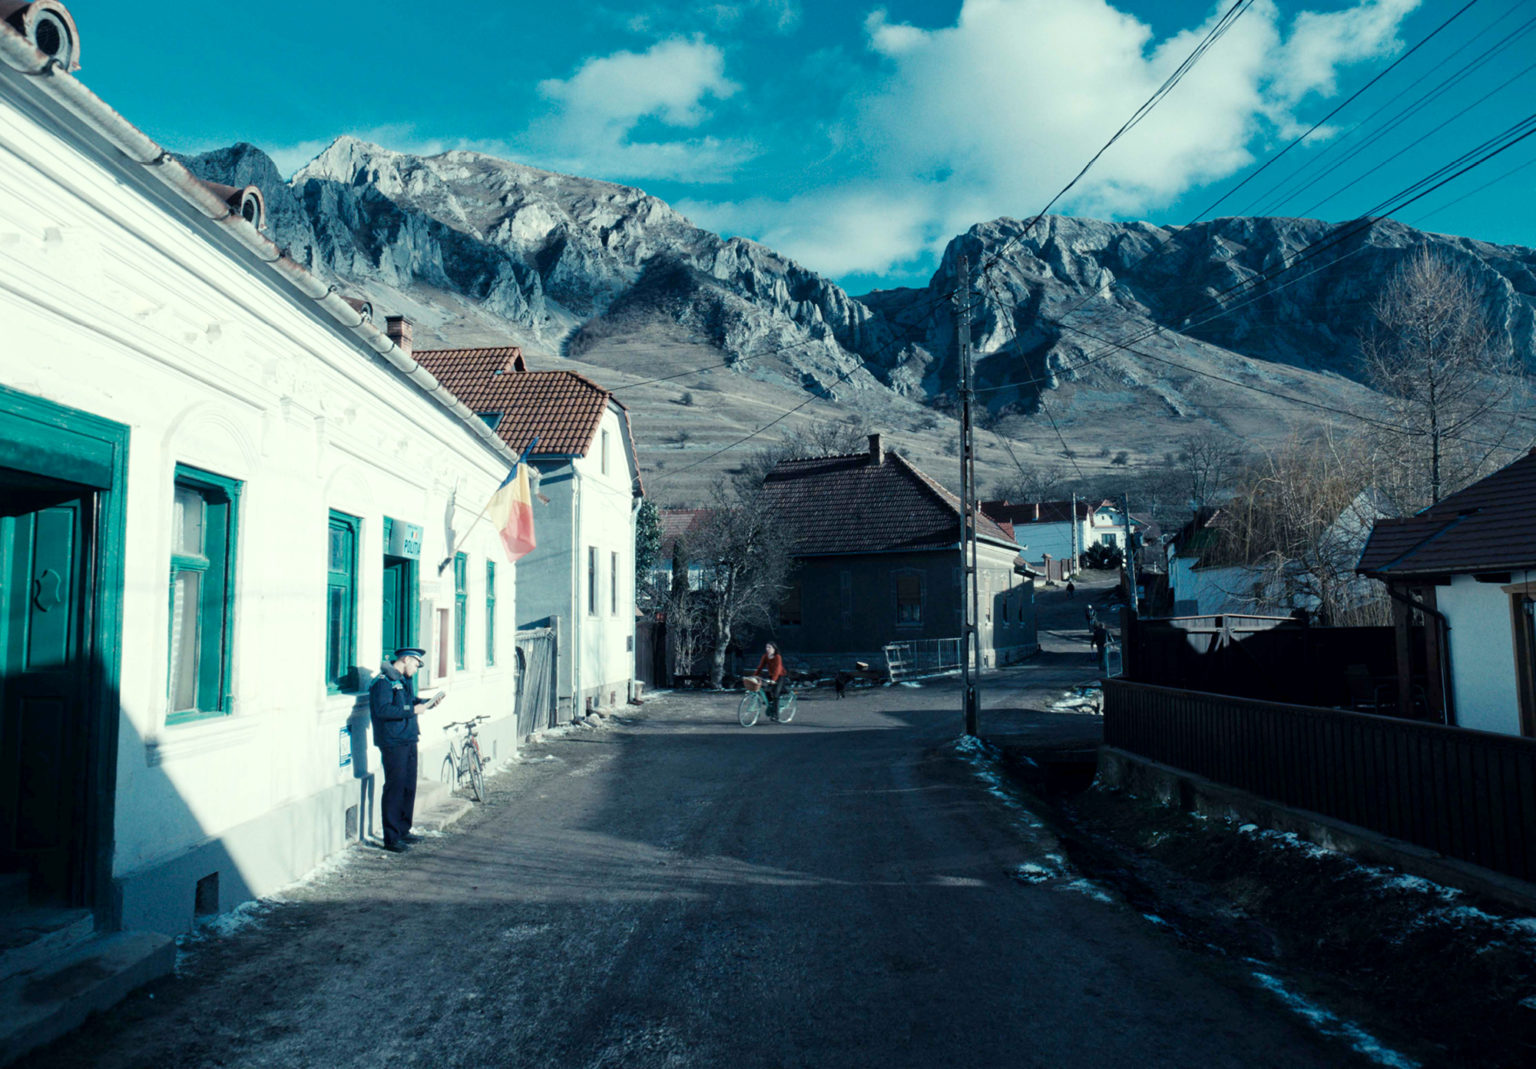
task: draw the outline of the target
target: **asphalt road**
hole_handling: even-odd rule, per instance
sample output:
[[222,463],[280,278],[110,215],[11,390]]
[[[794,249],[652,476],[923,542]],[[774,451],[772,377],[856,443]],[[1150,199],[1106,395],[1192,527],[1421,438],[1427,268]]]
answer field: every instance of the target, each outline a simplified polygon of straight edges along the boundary
[[[1187,950],[1145,918],[1067,870],[1048,835],[953,745],[960,720],[955,686],[865,690],[842,702],[826,691],[807,696],[793,725],[737,726],[732,695],[668,695],[618,722],[542,742],[492,781],[492,799],[456,828],[401,857],[359,848],[329,875],[292,892],[243,930],[188,946],[177,977],[160,982],[27,1063],[36,1066],[745,1066],[1319,1066],[1351,1063],[1245,978],[1242,967]],[[1027,667],[994,680],[993,701],[1032,685]]]

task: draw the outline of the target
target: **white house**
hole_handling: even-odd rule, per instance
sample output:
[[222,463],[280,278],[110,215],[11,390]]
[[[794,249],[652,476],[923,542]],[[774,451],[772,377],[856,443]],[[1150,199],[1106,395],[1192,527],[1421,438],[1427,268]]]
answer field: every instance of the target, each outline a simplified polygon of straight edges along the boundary
[[420,351],[415,355],[516,452],[531,448],[530,462],[538,471],[541,503],[535,505],[538,547],[519,563],[518,623],[522,628],[550,624],[557,629],[557,690],[561,720],[590,710],[624,705],[631,696],[635,671],[635,528],[642,487],[626,409],[603,387],[572,371],[530,370],[517,346],[487,348]]
[[[1078,558],[1090,547],[1097,544],[1125,548],[1127,536],[1125,511],[1113,500],[1094,502],[1089,499],[1017,503],[1006,500],[983,501],[981,509],[995,520],[1011,524],[1022,554],[1029,561],[1038,563],[1048,557],[1054,561],[1072,560],[1075,553]],[[1141,531],[1144,525],[1132,515],[1129,528],[1132,534]]]
[[[1393,598],[1400,656],[1411,656],[1412,616],[1423,620],[1424,660],[1429,667],[1429,705],[1456,726],[1513,735],[1536,736],[1536,544],[1530,533],[1536,523],[1536,455],[1535,451],[1412,517],[1377,521],[1356,568],[1360,573],[1385,582]],[[1403,694],[1400,703],[1407,707],[1412,696]]]
[[435,778],[447,721],[488,713],[482,736],[490,756],[511,756],[516,742],[510,650],[517,591],[494,532],[483,527],[466,545],[454,542],[508,471],[515,454],[368,319],[263,237],[261,192],[206,185],[74,78],[75,26],[55,3],[37,2],[0,25],[0,552],[0,762],[0,914],[27,901],[93,913],[100,928],[182,932],[199,912],[216,912],[298,878],[357,834],[377,756],[368,744],[366,686],[385,651],[405,642],[430,647],[427,685],[450,698],[423,719],[422,773]]
[[1325,614],[1331,623],[1343,624],[1357,618],[1379,599],[1372,584],[1352,571],[1373,523],[1389,513],[1390,505],[1385,496],[1372,488],[1361,491],[1320,534],[1307,560],[1286,560],[1278,564],[1266,555],[1250,560],[1235,549],[1224,525],[1225,512],[1204,508],[1169,540],[1164,548],[1172,616],[1230,614],[1291,615],[1296,609]]

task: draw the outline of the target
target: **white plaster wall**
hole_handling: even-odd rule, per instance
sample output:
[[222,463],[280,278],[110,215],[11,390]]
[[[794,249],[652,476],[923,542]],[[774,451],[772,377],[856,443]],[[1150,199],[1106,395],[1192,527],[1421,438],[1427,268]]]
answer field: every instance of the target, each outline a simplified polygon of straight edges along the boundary
[[1515,654],[1509,598],[1496,584],[1477,583],[1471,576],[1455,576],[1450,586],[1437,589],[1437,606],[1450,622],[1450,650],[1457,722],[1460,727],[1518,735],[1520,731]]
[[[579,497],[576,506],[578,576],[574,643],[577,709],[589,698],[598,706],[626,703],[634,671],[633,637],[635,632],[634,578],[635,500],[633,495],[634,463],[620,410],[610,403],[588,454],[574,461]],[[597,547],[597,613],[588,612],[587,583],[587,548]],[[612,601],[613,553],[618,555],[618,599],[616,609]],[[609,442],[608,472],[601,471],[601,437],[606,431]]]
[[[270,275],[206,221],[163,195],[136,167],[37,111],[7,82],[0,85],[0,380],[11,388],[126,424],[130,429],[114,873],[125,879],[310,798],[355,797],[355,768],[339,767],[340,733],[367,698],[326,695],[324,683],[326,515],[331,507],[361,517],[358,663],[376,668],[380,640],[383,516],[424,526],[420,592],[426,604],[452,609],[452,570],[439,586],[435,565],[447,555],[447,521],[464,532],[505,473],[505,462],[457,420]],[[174,468],[179,462],[242,480],[233,633],[233,708],[228,715],[167,727],[168,584]],[[450,690],[451,700],[423,718],[423,771],[430,775],[443,721],[490,712],[485,738],[505,757],[514,745],[512,638],[517,585],[493,532],[483,523],[462,548],[471,555],[467,670],[433,682]],[[314,842],[296,844],[287,866],[233,856],[235,864],[263,870],[262,883],[298,875],[341,844],[334,826],[312,828]],[[499,664],[484,666],[484,563],[488,554],[499,560]]]

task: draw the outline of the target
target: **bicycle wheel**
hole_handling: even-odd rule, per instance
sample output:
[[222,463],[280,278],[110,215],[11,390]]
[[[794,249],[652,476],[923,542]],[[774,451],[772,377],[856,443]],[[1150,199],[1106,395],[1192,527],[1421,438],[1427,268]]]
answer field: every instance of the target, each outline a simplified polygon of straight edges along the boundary
[[791,689],[786,689],[785,693],[780,696],[778,718],[780,723],[788,723],[792,721],[797,709],[797,699],[795,691]]
[[482,765],[478,751],[472,746],[466,745],[463,756],[473,795],[475,801],[483,803],[487,798],[484,780]]
[[749,727],[755,724],[766,703],[758,692],[748,692],[741,701],[738,712],[738,718],[741,725],[745,727]]
[[451,750],[442,763],[440,775],[441,782],[452,790],[457,790],[459,783],[459,774]]

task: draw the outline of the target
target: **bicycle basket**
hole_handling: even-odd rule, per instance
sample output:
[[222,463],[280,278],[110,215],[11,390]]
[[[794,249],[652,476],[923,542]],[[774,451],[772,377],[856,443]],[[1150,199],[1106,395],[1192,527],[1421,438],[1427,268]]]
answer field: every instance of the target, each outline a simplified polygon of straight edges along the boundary
[[755,692],[760,690],[762,686],[762,680],[754,676],[747,676],[742,679],[743,689],[750,692]]

